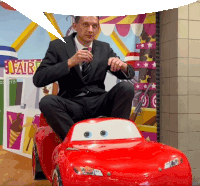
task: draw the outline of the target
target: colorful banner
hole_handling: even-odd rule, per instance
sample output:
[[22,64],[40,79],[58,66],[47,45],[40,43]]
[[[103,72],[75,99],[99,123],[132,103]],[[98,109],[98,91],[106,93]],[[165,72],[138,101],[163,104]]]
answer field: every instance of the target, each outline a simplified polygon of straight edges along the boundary
[[19,75],[32,75],[37,71],[35,70],[39,67],[42,60],[40,59],[35,59],[31,60],[6,60],[5,63],[5,70],[6,74]]

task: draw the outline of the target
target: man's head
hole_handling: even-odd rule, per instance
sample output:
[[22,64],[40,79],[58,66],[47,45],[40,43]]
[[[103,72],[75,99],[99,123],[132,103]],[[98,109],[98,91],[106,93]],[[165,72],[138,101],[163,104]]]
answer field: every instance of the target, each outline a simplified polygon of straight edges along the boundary
[[77,31],[77,35],[79,42],[81,42],[83,44],[88,44],[92,42],[97,34],[99,30],[99,17],[97,16],[76,16],[75,19],[75,23],[73,23],[73,29]]

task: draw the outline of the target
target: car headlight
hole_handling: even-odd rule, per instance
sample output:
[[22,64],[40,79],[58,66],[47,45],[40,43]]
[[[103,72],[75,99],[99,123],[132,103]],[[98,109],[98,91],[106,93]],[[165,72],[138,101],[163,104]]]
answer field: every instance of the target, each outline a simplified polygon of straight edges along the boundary
[[182,158],[178,159],[180,158],[176,158],[173,160],[165,163],[164,169],[167,169],[178,165],[182,163],[183,161],[183,159]]
[[92,167],[86,166],[84,167],[74,167],[74,170],[77,174],[82,175],[90,175],[103,176],[102,172],[100,170],[91,168]]
[[149,186],[150,185],[148,181],[141,183],[138,185],[143,186]]

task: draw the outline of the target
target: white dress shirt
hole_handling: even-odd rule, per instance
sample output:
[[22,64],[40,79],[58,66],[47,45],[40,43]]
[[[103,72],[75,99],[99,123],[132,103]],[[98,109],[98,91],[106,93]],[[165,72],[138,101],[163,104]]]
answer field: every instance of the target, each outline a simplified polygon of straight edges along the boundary
[[[75,38],[76,51],[81,50],[84,48],[89,48],[84,46],[78,41],[77,36],[76,35]],[[79,63],[80,69],[82,72],[82,63]],[[92,48],[93,43],[92,41],[89,47]]]

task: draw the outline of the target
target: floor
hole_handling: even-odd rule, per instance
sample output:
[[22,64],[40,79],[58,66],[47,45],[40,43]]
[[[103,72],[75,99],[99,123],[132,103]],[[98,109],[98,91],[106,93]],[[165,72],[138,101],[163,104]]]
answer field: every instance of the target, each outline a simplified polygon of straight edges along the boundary
[[[0,145],[0,186],[51,186],[50,182],[46,180],[38,181],[33,180],[32,169],[32,160],[28,158],[21,156],[5,150]],[[199,183],[198,186],[199,186],[200,186]],[[196,184],[193,185],[195,185],[197,186]]]
[[0,186],[51,186],[50,182],[46,180],[38,181],[33,180],[32,171],[32,160],[28,158],[18,155],[15,154],[11,152],[9,152],[3,149],[1,145],[0,147]]

